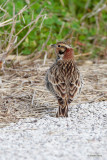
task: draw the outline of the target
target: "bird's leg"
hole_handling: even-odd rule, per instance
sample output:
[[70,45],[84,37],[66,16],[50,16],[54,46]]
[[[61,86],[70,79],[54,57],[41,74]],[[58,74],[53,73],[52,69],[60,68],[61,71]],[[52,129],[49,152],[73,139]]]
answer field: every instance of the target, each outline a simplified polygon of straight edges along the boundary
[[60,107],[59,105],[58,110],[56,114],[56,117],[59,117],[60,115]]
[[65,117],[68,117],[68,103],[65,108]]
[[59,105],[58,110],[56,114],[56,117],[63,117],[62,111],[62,107]]

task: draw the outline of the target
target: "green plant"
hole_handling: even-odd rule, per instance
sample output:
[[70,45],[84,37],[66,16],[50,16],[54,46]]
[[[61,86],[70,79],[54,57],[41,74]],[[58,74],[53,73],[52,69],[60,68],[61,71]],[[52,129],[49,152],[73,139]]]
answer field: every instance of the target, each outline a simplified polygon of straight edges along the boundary
[[[40,11],[44,8],[43,15],[40,19],[36,24],[34,28],[24,40],[18,47],[18,53],[21,54],[26,55],[30,54],[34,52],[35,54],[42,49],[43,53],[46,49],[47,51],[47,46],[58,41],[64,40],[69,38],[73,41],[71,45],[75,48],[75,54],[83,53],[87,53],[91,52],[93,57],[100,56],[100,52],[102,56],[105,51],[107,38],[107,9],[106,2],[102,0],[102,1],[97,0],[89,1],[85,0],[81,1],[73,0],[59,0],[61,1],[54,0],[46,1],[48,0],[41,1],[43,0],[36,0],[38,1],[33,0],[29,1],[30,0],[12,1],[13,0],[8,1],[0,0],[1,5],[0,14],[1,23],[6,20],[13,18],[13,1],[15,5],[15,14],[17,14],[23,7],[27,5],[27,10],[26,10],[17,16],[16,20],[15,33],[17,33],[23,28],[30,23],[39,15]],[[2,42],[4,41],[5,43],[2,48],[6,46],[6,38],[11,31],[12,23],[2,26],[0,30],[0,38]],[[28,31],[31,26],[29,25],[18,35],[17,40],[20,41]],[[16,54],[16,50],[14,50],[13,53]],[[35,51],[36,48],[36,53]]]

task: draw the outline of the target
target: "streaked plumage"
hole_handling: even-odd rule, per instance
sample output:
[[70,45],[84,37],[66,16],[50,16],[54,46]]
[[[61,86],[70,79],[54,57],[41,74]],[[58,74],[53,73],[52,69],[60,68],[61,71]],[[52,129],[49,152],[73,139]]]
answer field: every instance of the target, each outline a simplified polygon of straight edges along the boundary
[[61,42],[56,43],[58,44],[52,45],[53,48],[54,46],[56,51],[57,57],[56,62],[53,64],[47,72],[46,75],[46,85],[49,91],[56,97],[58,101],[59,107],[58,111],[56,115],[57,117],[62,116],[67,117],[68,115],[68,104],[70,104],[78,92],[80,92],[81,86],[81,80],[79,71],[74,61],[73,50],[72,48],[65,43]]

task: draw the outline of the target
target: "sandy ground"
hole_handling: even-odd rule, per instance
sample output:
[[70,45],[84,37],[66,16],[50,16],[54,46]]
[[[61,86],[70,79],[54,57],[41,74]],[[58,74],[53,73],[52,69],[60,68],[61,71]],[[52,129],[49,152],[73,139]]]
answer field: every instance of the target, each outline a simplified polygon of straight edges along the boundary
[[[22,62],[15,64],[12,67],[11,62],[5,66],[4,67],[4,71],[5,72],[0,75],[0,127],[6,126],[7,125],[11,122],[16,122],[20,120],[21,119],[29,117],[41,117],[44,115],[49,115],[55,117],[55,113],[56,114],[54,109],[59,107],[58,106],[57,102],[55,99],[48,91],[45,86],[45,74],[48,68],[53,64],[53,60],[46,60],[45,64],[43,60],[36,60],[34,61],[29,63],[25,61],[22,64]],[[81,93],[76,100],[73,101],[71,105],[86,103],[103,101],[107,100],[107,62],[103,60],[99,60],[95,61],[78,61],[77,65],[78,65],[81,74],[82,74],[84,85]]]
[[12,123],[8,126],[0,129],[0,160],[38,160],[95,160],[107,160],[107,101],[102,102],[94,103],[87,103],[79,105],[79,104],[69,108],[69,118],[57,118],[49,116],[44,116],[40,118],[29,118],[21,120],[17,123]]
[[3,73],[0,73],[0,140],[0,160],[43,160],[107,160],[107,65],[106,61],[102,60],[98,61],[93,61],[78,62],[79,69],[83,77],[84,85],[81,93],[76,100],[73,101],[69,108],[69,118],[55,118],[56,110],[58,107],[57,101],[55,99],[46,89],[45,84],[45,74],[47,69],[52,65],[53,61],[47,60],[45,64],[42,60],[36,60],[33,62],[28,64],[26,63],[23,64],[19,63],[13,67],[10,63],[6,68],[6,65]]

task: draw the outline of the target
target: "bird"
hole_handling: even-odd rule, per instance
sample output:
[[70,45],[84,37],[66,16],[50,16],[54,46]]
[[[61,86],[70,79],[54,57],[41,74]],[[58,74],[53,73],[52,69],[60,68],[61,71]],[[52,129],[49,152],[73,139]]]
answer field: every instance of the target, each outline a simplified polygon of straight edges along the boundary
[[74,49],[69,45],[65,42],[58,42],[55,44],[51,45],[51,47],[55,49],[56,57],[56,59],[53,65],[47,70],[45,80],[47,89],[55,96],[58,102],[59,107],[57,113],[56,112],[56,117],[68,117],[68,107],[70,104],[74,99],[78,93],[80,93],[82,86],[82,80],[79,69],[78,68],[75,62],[74,57]]

